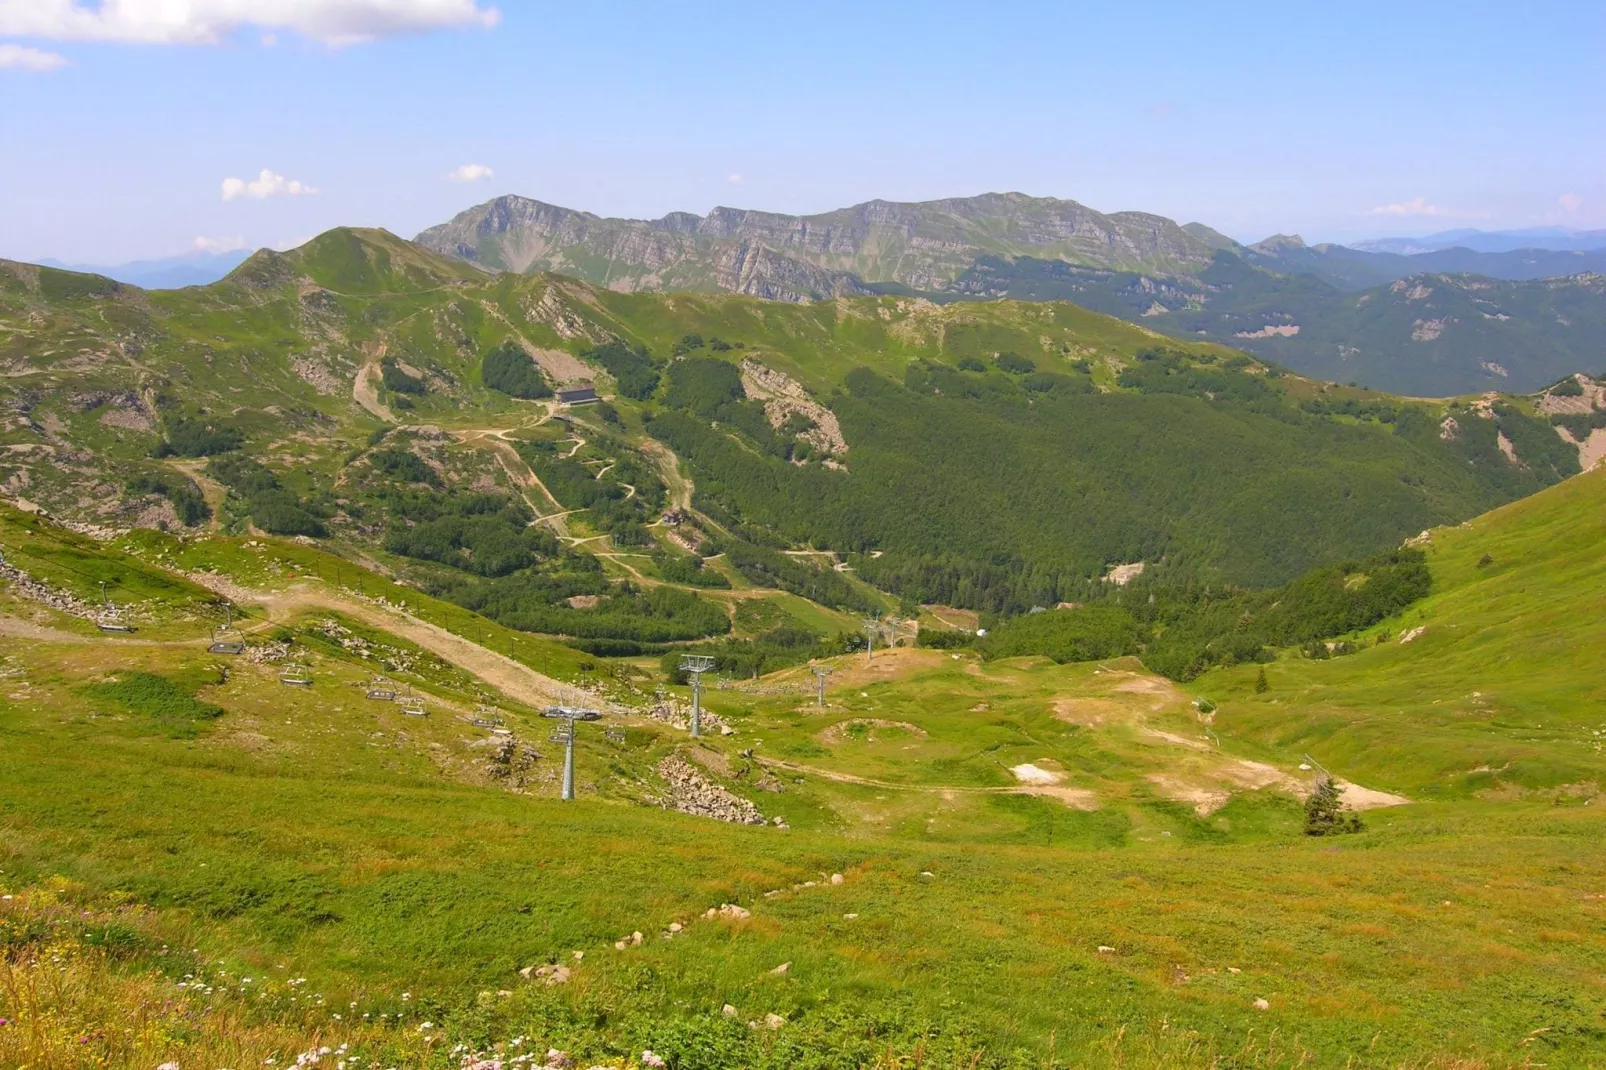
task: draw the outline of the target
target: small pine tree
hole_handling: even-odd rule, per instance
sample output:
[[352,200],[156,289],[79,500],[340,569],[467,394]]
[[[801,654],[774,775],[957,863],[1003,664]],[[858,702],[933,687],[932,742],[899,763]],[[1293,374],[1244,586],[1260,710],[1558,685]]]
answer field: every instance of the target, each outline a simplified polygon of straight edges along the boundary
[[1254,687],[1255,694],[1263,694],[1269,691],[1269,684],[1265,670],[1262,666],[1258,672]]
[[1363,826],[1358,815],[1345,813],[1342,808],[1341,796],[1336,781],[1329,775],[1323,774],[1318,778],[1313,791],[1306,803],[1306,834],[1313,836],[1337,835],[1361,831]]

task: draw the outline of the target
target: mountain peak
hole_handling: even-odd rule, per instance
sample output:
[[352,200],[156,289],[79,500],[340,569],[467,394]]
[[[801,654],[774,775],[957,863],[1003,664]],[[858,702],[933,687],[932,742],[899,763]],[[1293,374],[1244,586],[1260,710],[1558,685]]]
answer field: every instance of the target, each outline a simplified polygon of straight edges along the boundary
[[1275,234],[1250,247],[1254,250],[1267,253],[1274,253],[1279,250],[1289,248],[1305,248],[1306,244],[1300,235]]

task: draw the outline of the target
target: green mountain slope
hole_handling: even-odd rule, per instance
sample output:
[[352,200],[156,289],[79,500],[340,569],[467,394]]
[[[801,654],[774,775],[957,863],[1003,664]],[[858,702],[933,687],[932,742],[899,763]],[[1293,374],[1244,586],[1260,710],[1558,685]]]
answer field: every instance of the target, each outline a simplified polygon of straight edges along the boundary
[[[1428,525],[1457,521],[1576,472],[1579,455],[1524,398],[1492,405],[1420,404],[1313,384],[1217,346],[1177,343],[1072,305],[860,297],[800,306],[729,295],[621,293],[552,275],[489,275],[381,232],[335,230],[288,254],[259,253],[217,286],[159,294],[19,264],[0,267],[4,410],[0,486],[60,514],[112,525],[203,524],[330,538],[354,552],[381,553],[415,583],[514,624],[604,642],[678,642],[722,631],[679,557],[728,551],[742,581],[789,588],[846,609],[877,604],[864,579],[903,598],[1011,612],[1079,597],[1113,563],[1144,561],[1164,574],[1255,585],[1279,583],[1323,562],[1385,550]],[[595,377],[612,405],[571,412],[485,386],[485,359],[508,344],[538,387]],[[609,594],[609,579],[656,586],[662,566],[679,596],[570,605]],[[836,576],[763,555],[804,546],[840,557]],[[656,519],[668,507],[691,505],[695,530],[676,542]],[[532,541],[519,527],[538,517],[543,537]]]
[[1254,668],[1239,667],[1202,677],[1195,685],[1223,700],[1219,728],[1287,750],[1306,748],[1369,782],[1416,797],[1501,799],[1528,793],[1564,800],[1588,798],[1601,781],[1606,713],[1606,685],[1593,669],[1606,644],[1606,470],[1598,469],[1455,527],[1434,530],[1422,543],[1433,578],[1433,593],[1402,615],[1353,637],[1360,652],[1326,661],[1286,657],[1265,668],[1271,689],[1257,695]]

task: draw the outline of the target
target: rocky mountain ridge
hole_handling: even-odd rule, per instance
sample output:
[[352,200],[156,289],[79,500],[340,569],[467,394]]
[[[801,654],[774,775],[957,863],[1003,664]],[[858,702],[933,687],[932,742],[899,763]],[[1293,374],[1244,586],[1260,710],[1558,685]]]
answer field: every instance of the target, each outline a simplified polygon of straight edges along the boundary
[[705,217],[679,211],[655,220],[610,219],[517,196],[501,196],[419,234],[415,241],[428,249],[502,271],[555,270],[618,290],[679,289],[734,292],[782,300],[805,300],[856,293],[881,283],[927,291],[945,289],[980,255],[1032,255],[1109,268],[1187,273],[1207,266],[1212,249],[1170,220],[1140,212],[1101,213],[1073,201],[1006,193],[914,203],[876,200],[820,215],[799,216],[718,206]]

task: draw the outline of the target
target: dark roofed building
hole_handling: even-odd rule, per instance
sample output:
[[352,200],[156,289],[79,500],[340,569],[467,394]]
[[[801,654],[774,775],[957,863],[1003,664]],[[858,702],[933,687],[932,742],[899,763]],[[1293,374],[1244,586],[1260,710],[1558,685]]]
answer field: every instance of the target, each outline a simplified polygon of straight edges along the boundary
[[557,389],[556,396],[559,402],[565,405],[577,405],[593,403],[599,400],[595,390],[594,384],[586,382],[568,384]]

